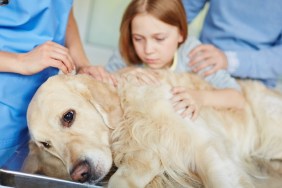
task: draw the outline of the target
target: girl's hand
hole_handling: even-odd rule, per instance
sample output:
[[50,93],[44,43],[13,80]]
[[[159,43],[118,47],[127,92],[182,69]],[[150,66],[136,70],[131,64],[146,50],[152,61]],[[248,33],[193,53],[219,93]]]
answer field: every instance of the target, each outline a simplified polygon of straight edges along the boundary
[[221,69],[227,69],[228,64],[227,59],[227,58],[223,52],[219,49],[212,45],[200,45],[194,49],[190,52],[189,56],[191,60],[189,64],[190,67],[192,67],[192,70],[197,73],[198,72],[204,69],[210,65],[210,69],[205,72],[204,71],[204,76],[207,76],[212,74]]
[[69,50],[65,47],[54,42],[50,41],[49,41],[39,46],[38,46],[31,51],[27,53],[23,54],[19,54],[19,59],[21,63],[21,69],[22,74],[29,75],[31,75],[39,72],[49,67],[54,67],[60,69],[63,73],[67,74],[73,72],[71,71],[75,70],[75,65],[69,53]]
[[135,79],[137,79],[139,85],[156,85],[160,84],[160,80],[159,80],[154,72],[148,69],[131,67],[130,68],[126,68],[126,70],[122,71],[122,76],[127,77],[135,77]]
[[188,117],[193,120],[195,120],[198,116],[200,108],[199,102],[196,102],[196,101],[192,95],[193,91],[190,91],[183,87],[173,87],[171,91],[173,95],[173,96],[171,99],[174,109],[178,112],[180,112],[180,115],[184,118]]
[[91,76],[97,80],[101,81],[105,83],[108,83],[114,86],[117,86],[117,78],[112,74],[108,72],[103,68],[105,67],[99,66],[95,66],[87,65],[89,66],[84,66],[79,68],[78,71],[79,74],[87,74]]

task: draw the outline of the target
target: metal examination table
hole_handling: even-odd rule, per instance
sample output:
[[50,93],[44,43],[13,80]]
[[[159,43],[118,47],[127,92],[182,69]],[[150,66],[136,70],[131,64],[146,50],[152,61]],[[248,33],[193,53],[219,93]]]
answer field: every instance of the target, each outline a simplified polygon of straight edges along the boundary
[[13,187],[20,188],[102,188],[102,186],[85,184],[82,184],[74,182],[58,179],[45,176],[29,174],[25,173],[0,169],[0,188],[9,188]]

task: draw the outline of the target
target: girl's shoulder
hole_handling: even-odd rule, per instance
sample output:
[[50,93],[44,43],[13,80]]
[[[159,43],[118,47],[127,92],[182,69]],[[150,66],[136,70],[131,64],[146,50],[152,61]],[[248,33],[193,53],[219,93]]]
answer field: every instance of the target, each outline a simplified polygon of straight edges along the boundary
[[184,42],[179,46],[178,51],[178,55],[180,58],[184,58],[185,59],[190,52],[196,47],[201,44],[201,43],[197,37],[193,36],[188,36]]
[[186,64],[190,61],[189,57],[189,53],[197,46],[201,44],[199,40],[196,37],[192,36],[188,36],[186,40],[182,43],[178,49],[177,54],[177,66],[175,70],[177,72],[191,72],[191,68]]
[[195,48],[197,46],[201,44],[201,43],[197,37],[193,36],[188,36],[184,42],[183,42],[179,48],[180,51],[183,51],[188,52]]

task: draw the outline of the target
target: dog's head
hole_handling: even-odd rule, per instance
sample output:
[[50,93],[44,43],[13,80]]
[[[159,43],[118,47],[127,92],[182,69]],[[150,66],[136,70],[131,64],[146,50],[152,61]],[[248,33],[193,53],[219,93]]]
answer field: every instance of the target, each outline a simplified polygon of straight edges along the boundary
[[[28,111],[28,124],[32,140],[36,146],[48,153],[56,160],[60,160],[59,169],[63,166],[73,181],[94,183],[102,179],[109,171],[112,165],[112,154],[110,149],[111,145],[110,134],[112,129],[115,125],[121,115],[118,98],[114,89],[110,86],[96,81],[89,76],[85,75],[76,75],[70,76],[62,75],[58,75],[51,78],[38,89],[29,106]],[[42,173],[47,174],[41,170]]]

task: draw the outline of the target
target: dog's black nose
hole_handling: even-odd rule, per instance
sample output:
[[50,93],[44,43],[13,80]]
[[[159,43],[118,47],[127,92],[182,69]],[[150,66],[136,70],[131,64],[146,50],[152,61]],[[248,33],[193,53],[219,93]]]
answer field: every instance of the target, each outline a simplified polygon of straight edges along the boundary
[[91,168],[89,164],[87,163],[89,162],[84,161],[75,166],[71,173],[71,177],[73,181],[79,182],[83,183],[89,181],[91,176]]

